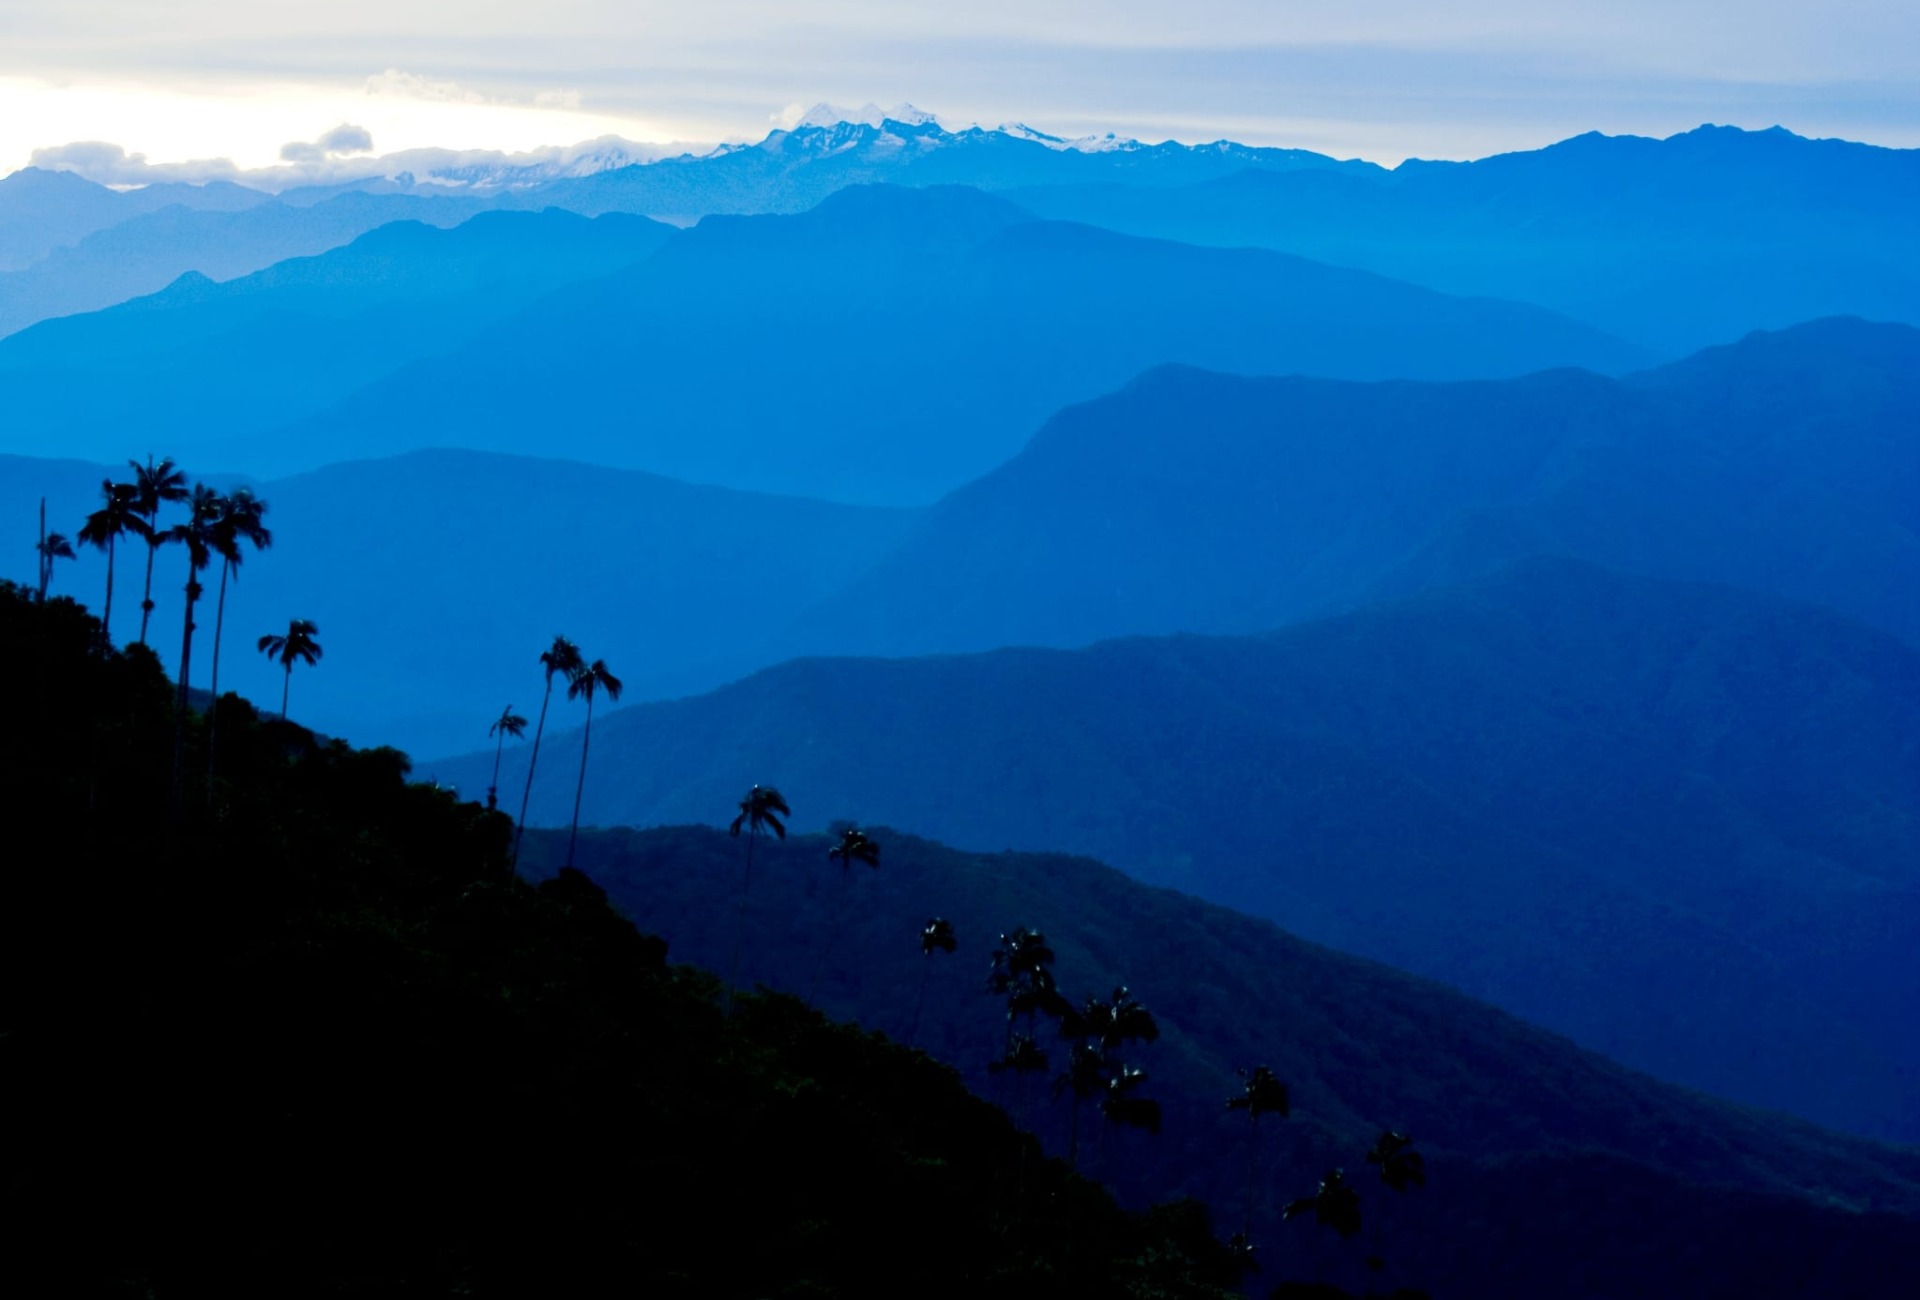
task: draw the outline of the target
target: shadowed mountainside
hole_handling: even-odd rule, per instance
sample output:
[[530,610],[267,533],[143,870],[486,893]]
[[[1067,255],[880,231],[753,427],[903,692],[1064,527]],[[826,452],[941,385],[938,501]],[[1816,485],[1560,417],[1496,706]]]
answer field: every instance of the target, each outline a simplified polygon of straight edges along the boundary
[[[719,821],[750,782],[778,784],[812,828],[854,814],[975,848],[1055,849],[1097,855],[1136,876],[1278,921],[1302,936],[1437,978],[1659,1076],[1868,1134],[1914,1141],[1920,1050],[1887,1027],[1920,1019],[1920,804],[1920,651],[1822,610],[1718,588],[1631,578],[1543,559],[1475,584],[1261,637],[1116,641],[1075,652],[1010,651],[917,660],[798,660],[704,697],[613,711],[597,722],[583,818],[597,825]],[[542,762],[531,818],[552,825],[570,814],[575,764]],[[484,786],[491,754],[423,768],[468,790]]]

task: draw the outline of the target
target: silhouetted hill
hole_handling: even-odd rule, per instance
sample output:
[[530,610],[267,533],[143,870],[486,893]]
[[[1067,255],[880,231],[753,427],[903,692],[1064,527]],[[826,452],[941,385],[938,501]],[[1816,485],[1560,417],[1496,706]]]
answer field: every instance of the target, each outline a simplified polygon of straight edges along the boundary
[[190,447],[215,437],[237,443],[317,410],[420,357],[447,353],[489,324],[568,284],[610,274],[645,259],[673,233],[669,226],[617,214],[592,220],[553,209],[542,213],[484,213],[449,230],[407,220],[380,227],[331,252],[290,260],[218,285],[199,273],[184,276],[159,293],[106,310],[42,323],[0,341],[0,380],[9,388],[10,452],[110,458],[128,447],[129,429],[137,429],[143,446]]
[[[1382,1223],[1387,1285],[1416,1284],[1440,1295],[1669,1296],[1838,1295],[1891,1278],[1883,1251],[1912,1231],[1912,1219],[1875,1218],[1920,1207],[1920,1157],[1660,1084],[1441,986],[1304,942],[1269,924],[1133,881],[1088,859],[1011,853],[968,854],[866,823],[883,845],[879,868],[843,881],[820,836],[760,842],[749,896],[742,977],[795,993],[956,1064],[976,1091],[1019,1106],[1016,1089],[984,1068],[1005,1033],[1004,1009],[982,983],[996,936],[1021,924],[1041,928],[1056,951],[1059,985],[1075,1001],[1126,983],[1159,1019],[1160,1040],[1129,1049],[1164,1108],[1160,1138],[1116,1129],[1098,1154],[1097,1121],[1083,1116],[1081,1166],[1141,1203],[1176,1190],[1207,1197],[1223,1230],[1240,1230],[1247,1191],[1245,1119],[1222,1105],[1241,1085],[1235,1070],[1267,1062],[1290,1087],[1292,1116],[1264,1122],[1255,1182],[1256,1295],[1285,1276],[1316,1272],[1361,1291],[1360,1249],[1314,1240],[1311,1224],[1279,1222],[1279,1209],[1334,1163],[1358,1177],[1367,1224]],[[667,936],[676,954],[725,970],[732,950],[743,845],[718,829],[681,827],[583,834],[576,860],[639,925]],[[1380,1190],[1358,1155],[1386,1124],[1407,1130],[1426,1152],[1428,1188],[1395,1198]],[[1066,1149],[1067,1102],[1039,1090],[1026,1106],[1034,1127],[1057,1153]],[[916,936],[934,912],[953,922],[960,949],[923,958]],[[565,834],[527,839],[528,862],[565,852]],[[1042,1039],[1060,1069],[1066,1050],[1042,1021]]]
[[1105,398],[1058,413],[1012,461],[939,502],[880,565],[771,643],[769,658],[804,653],[921,654],[1020,644],[1072,645],[1129,633],[1247,633],[1389,596],[1462,581],[1533,554],[1564,554],[1648,575],[1719,581],[1828,604],[1920,643],[1920,330],[1836,319],[1762,336],[1621,382],[1564,370],[1498,383],[1420,384],[1236,378],[1177,369],[1157,371]]
[[[1114,641],[1076,652],[1022,650],[911,660],[801,660],[699,698],[607,712],[596,727],[583,819],[600,826],[725,820],[739,789],[758,780],[782,788],[808,828],[853,815],[976,847],[1092,853],[1136,876],[1278,921],[1300,935],[1440,979],[1659,1076],[1865,1133],[1914,1141],[1920,1049],[1888,1028],[1920,1018],[1920,772],[1920,651],[1822,610],[1718,588],[1631,578],[1543,559],[1475,584],[1261,637]],[[568,819],[577,764],[542,761],[531,818],[550,825]],[[484,787],[491,754],[424,768],[466,790]]]
[[1042,215],[1194,243],[1268,247],[1392,276],[1452,293],[1485,294],[1548,306],[1640,343],[1676,353],[1825,315],[1846,314],[1920,322],[1920,151],[1708,126],[1664,140],[1587,134],[1543,149],[1460,163],[1407,162],[1391,172],[1246,172],[1177,189],[1108,185],[1015,190],[1014,197]]
[[0,678],[30,683],[5,735],[9,827],[49,851],[9,859],[0,923],[0,1069],[7,1082],[7,1177],[0,1181],[0,1290],[32,1296],[773,1296],[890,1294],[910,1275],[914,1295],[1226,1298],[1238,1270],[1193,1203],[1133,1216],[1038,1150],[945,1068],[779,998],[743,997],[723,1015],[711,975],[665,964],[665,944],[635,931],[578,872],[533,889],[509,876],[507,820],[407,779],[405,761],[389,750],[356,751],[224,702],[216,781],[204,785],[203,719],[188,718],[183,735],[189,794],[171,805],[172,693],[149,655],[97,653],[97,625],[68,601],[37,607],[0,583]]
[[[560,632],[610,661],[638,697],[710,688],[762,664],[750,655],[765,626],[784,622],[873,563],[911,518],[906,513],[698,487],[642,474],[565,462],[445,450],[334,466],[310,474],[252,484],[268,504],[273,547],[246,556],[239,583],[229,589],[221,686],[277,703],[280,672],[254,651],[254,639],[298,615],[319,623],[327,657],[316,672],[300,671],[292,689],[294,715],[319,730],[430,754],[478,745],[505,703],[537,707],[541,683],[536,658]],[[126,466],[0,458],[0,551],[22,582],[31,577],[39,495],[49,496],[49,527],[72,537],[97,502],[102,477],[127,478]],[[168,546],[155,575],[155,646],[169,665],[177,662],[185,553]],[[136,636],[143,549],[136,540],[120,548],[113,622],[117,641]],[[105,556],[90,549],[58,567],[52,590],[97,604],[105,593]],[[207,684],[208,657],[196,654],[194,682]]]
[[310,256],[345,244],[369,230],[393,221],[412,220],[439,226],[453,226],[490,205],[472,197],[349,194],[312,206],[299,206],[260,196],[265,201],[200,208],[176,204],[128,214],[125,219],[55,249],[23,268],[0,273],[0,335],[9,334],[41,320],[104,308],[137,296],[157,292],[190,271],[221,281],[244,275],[289,258]]
[[1001,463],[1060,405],[1106,391],[1168,360],[1246,372],[1304,371],[1352,378],[1506,376],[1561,364],[1617,371],[1638,363],[1635,349],[1531,307],[1450,298],[1272,253],[1194,249],[1086,228],[1032,223],[1006,202],[969,190],[872,187],[839,192],[811,214],[706,220],[631,272],[555,295],[501,323],[447,357],[416,363],[276,437],[205,453],[249,473],[418,447],[426,430],[458,429],[462,445],[507,452],[541,451],[727,486],[896,505],[921,503]]

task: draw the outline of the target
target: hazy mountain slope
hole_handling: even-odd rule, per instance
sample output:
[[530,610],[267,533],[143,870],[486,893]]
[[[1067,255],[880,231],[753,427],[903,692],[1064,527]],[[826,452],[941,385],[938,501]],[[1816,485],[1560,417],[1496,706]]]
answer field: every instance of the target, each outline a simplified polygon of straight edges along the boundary
[[192,448],[212,436],[239,441],[330,404],[414,359],[451,350],[490,323],[567,284],[611,274],[652,254],[673,232],[669,226],[619,214],[592,220],[554,210],[542,213],[485,213],[447,231],[411,220],[382,226],[337,249],[217,284],[198,274],[183,277],[160,293],[102,311],[46,322],[0,341],[0,379],[10,390],[11,452],[111,458],[128,447],[128,429],[139,429],[143,447]]
[[72,244],[95,232],[167,206],[220,211],[239,210],[270,201],[268,194],[225,182],[198,184],[163,183],[120,192],[70,173],[27,167],[0,178],[0,273],[28,267],[57,248]]
[[[1302,1224],[1281,1225],[1277,1210],[1335,1163],[1354,1171],[1381,1125],[1403,1126],[1427,1150],[1429,1189],[1390,1200],[1362,1175],[1363,1213],[1381,1216],[1392,1284],[1419,1284],[1437,1295],[1735,1295],[1790,1277],[1796,1294],[1820,1294],[1842,1284],[1831,1251],[1853,1236],[1897,1242],[1910,1226],[1855,1213],[1829,1219],[1755,1193],[1911,1213],[1920,1194],[1920,1157],[1661,1085],[1443,987],[1299,940],[1270,924],[1132,881],[1087,859],[1014,853],[969,854],[881,828],[881,867],[843,882],[818,837],[760,844],[749,899],[742,978],[814,996],[826,1007],[955,1062],[983,1095],[1015,1098],[984,1066],[1004,1033],[1004,1010],[981,986],[995,935],[1022,924],[1040,927],[1057,951],[1061,987],[1076,1000],[1126,983],[1159,1018],[1161,1040],[1130,1050],[1165,1109],[1161,1138],[1116,1131],[1100,1159],[1095,1121],[1083,1116],[1083,1165],[1139,1202],[1182,1192],[1207,1197],[1223,1230],[1239,1230],[1247,1189],[1243,1120],[1221,1104],[1240,1087],[1234,1071],[1264,1061],[1290,1085],[1292,1118],[1265,1122],[1256,1166],[1254,1233],[1267,1283],[1317,1261],[1334,1279],[1362,1288],[1355,1251],[1326,1250]],[[716,829],[684,828],[582,835],[577,861],[641,927],[664,935],[676,957],[726,969],[732,952],[742,845]],[[914,938],[931,912],[954,922],[960,951],[923,960]],[[1065,1150],[1067,1107],[1038,1090],[1028,1113],[1054,1150]],[[565,839],[529,836],[527,855],[551,862]],[[927,994],[916,1026],[914,1010],[924,970]],[[1499,1230],[1498,1253],[1473,1239]],[[803,822],[827,810],[794,802]],[[1065,1049],[1046,1038],[1057,1070]]]
[[[562,462],[439,450],[253,484],[269,505],[272,549],[247,556],[238,586],[230,588],[220,685],[278,703],[280,673],[252,650],[255,638],[301,616],[318,622],[327,657],[316,671],[299,670],[291,688],[296,716],[328,733],[433,754],[480,744],[504,704],[536,709],[542,681],[536,659],[557,632],[572,636],[643,695],[709,688],[758,665],[742,657],[764,624],[785,620],[870,563],[908,521],[903,513],[696,487],[646,475]],[[48,495],[50,527],[72,537],[97,500],[101,476],[127,477],[124,467],[0,458],[0,540],[11,577],[31,578],[37,497]],[[154,645],[168,664],[177,662],[185,555],[173,546],[161,552],[155,580]],[[136,636],[143,547],[120,549],[113,625],[122,643]],[[87,550],[79,561],[60,563],[53,589],[99,607],[105,584],[105,558]],[[194,656],[195,685],[205,686],[210,663],[204,638]],[[213,615],[203,604],[199,623],[209,634]]]
[[0,336],[12,333],[40,320],[95,310],[160,290],[187,272],[196,271],[216,281],[242,276],[288,258],[309,256],[342,245],[378,226],[398,220],[415,220],[438,226],[454,225],[488,206],[482,199],[351,193],[307,208],[270,200],[234,210],[163,207],[88,234],[72,245],[56,248],[28,267],[0,273]]
[[[1920,803],[1920,651],[1825,612],[1730,590],[1619,577],[1565,562],[1540,561],[1482,583],[1260,638],[1125,640],[1075,652],[1012,651],[917,660],[808,660],[781,666],[705,697],[609,713],[596,727],[584,816],[596,825],[721,820],[746,783],[777,783],[812,827],[845,815],[917,827],[959,845],[1092,852],[1137,876],[1275,919],[1300,935],[1442,979],[1660,1076],[1877,1135],[1913,1138],[1920,1051],[1885,1027],[1920,1017]],[[573,768],[542,769],[533,816],[550,824],[569,815]],[[425,769],[470,790],[486,776],[478,757]]]
[[1623,382],[1568,371],[1498,383],[1428,384],[1234,378],[1182,370],[1158,371],[1106,398],[1058,413],[1013,461],[942,500],[880,565],[773,642],[767,654],[948,652],[1014,644],[1080,645],[1105,636],[1182,631],[1237,634],[1475,576],[1531,554],[1567,554],[1650,575],[1721,581],[1825,603],[1920,643],[1920,330],[1837,320],[1761,337]]
[[1677,353],[1825,315],[1850,314],[1920,323],[1920,151],[1707,126],[1663,141],[1588,134],[1539,150],[1462,163],[1409,162],[1387,174],[1250,172],[1178,189],[1110,185],[1015,191],[1016,199],[1042,215],[1197,243],[1269,247],[1386,274],[1453,293],[1484,294],[1549,306],[1645,345]]
[[[413,366],[286,432],[280,444],[217,457],[247,471],[415,447],[427,425],[457,425],[462,444],[503,451],[545,450],[706,483],[858,501],[917,505],[1001,463],[1059,405],[1107,390],[1167,360],[1260,372],[1308,371],[1351,378],[1505,376],[1565,363],[1618,371],[1641,355],[1611,339],[1529,307],[1454,299],[1272,253],[1194,249],[1086,228],[1030,223],[1018,208],[974,190],[867,188],[843,191],[802,216],[708,219],[633,272],[538,303],[446,358]],[[553,375],[619,375],[619,382],[551,383]]]

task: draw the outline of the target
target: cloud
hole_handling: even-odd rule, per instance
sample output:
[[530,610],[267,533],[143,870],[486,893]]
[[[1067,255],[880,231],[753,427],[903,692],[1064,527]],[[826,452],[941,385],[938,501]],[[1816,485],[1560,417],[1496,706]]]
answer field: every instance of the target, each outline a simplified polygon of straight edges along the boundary
[[233,161],[223,158],[191,160],[182,162],[151,164],[144,153],[130,153],[121,145],[100,141],[84,141],[33,150],[30,165],[48,170],[71,172],[104,185],[127,186],[173,181],[196,182],[236,179],[240,170]]
[[283,162],[298,164],[320,163],[332,158],[371,153],[374,147],[373,138],[370,131],[363,127],[342,123],[321,135],[317,140],[309,142],[294,141],[282,145],[278,155]]
[[455,82],[434,80],[395,68],[389,68],[381,73],[366,79],[364,93],[369,96],[379,96],[453,103],[485,103],[486,97]]

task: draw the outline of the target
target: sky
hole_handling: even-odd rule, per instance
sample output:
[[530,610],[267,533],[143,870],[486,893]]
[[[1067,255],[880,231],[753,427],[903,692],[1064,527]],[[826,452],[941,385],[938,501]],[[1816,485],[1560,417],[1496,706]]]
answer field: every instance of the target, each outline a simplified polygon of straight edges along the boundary
[[524,151],[610,136],[657,143],[757,139],[815,103],[913,102],[953,125],[1018,121],[1067,137],[1111,131],[1148,140],[1229,138],[1394,163],[1407,156],[1461,158],[1541,145],[1588,130],[1665,136],[1709,121],[1920,147],[1920,2],[1898,0],[1326,0],[480,0],[0,0],[0,174],[41,158],[130,179],[161,163],[184,175],[319,161],[427,147]]

